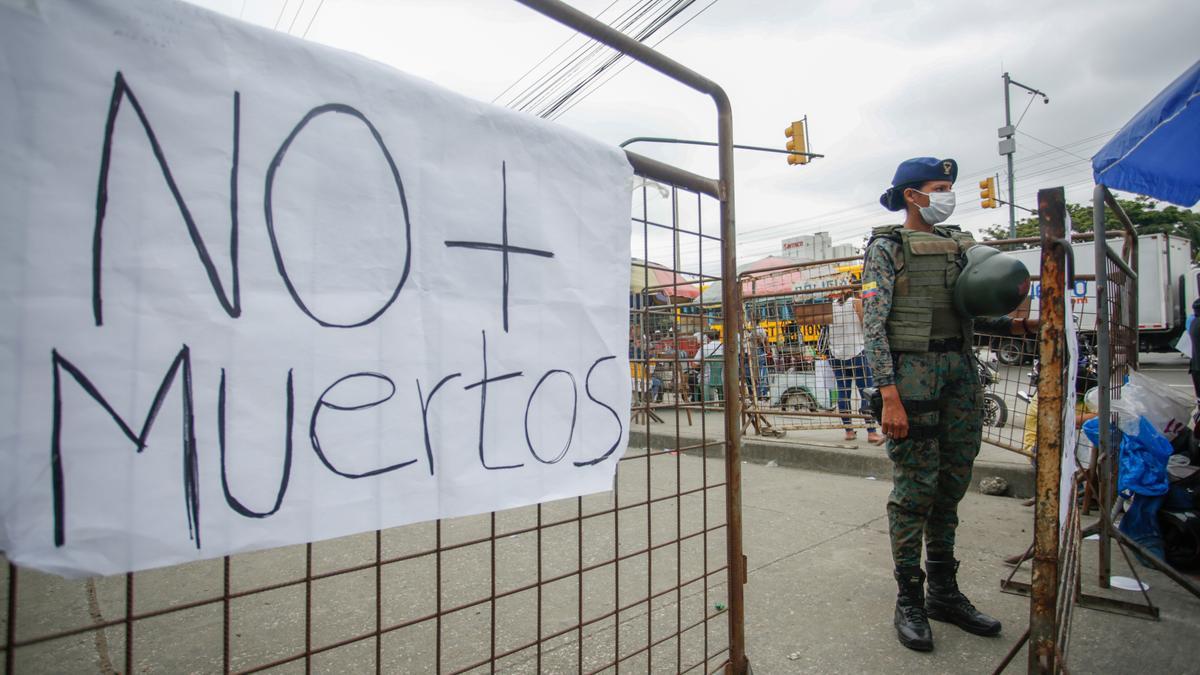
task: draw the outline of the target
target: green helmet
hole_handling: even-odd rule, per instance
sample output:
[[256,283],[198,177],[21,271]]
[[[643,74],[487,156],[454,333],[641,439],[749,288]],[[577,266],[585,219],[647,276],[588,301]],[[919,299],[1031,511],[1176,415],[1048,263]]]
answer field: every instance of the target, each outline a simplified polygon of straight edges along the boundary
[[953,301],[956,309],[961,316],[968,317],[1005,315],[1016,309],[1028,294],[1030,275],[1026,267],[1021,261],[990,246],[976,245],[967,250],[965,265],[955,284],[953,291]]

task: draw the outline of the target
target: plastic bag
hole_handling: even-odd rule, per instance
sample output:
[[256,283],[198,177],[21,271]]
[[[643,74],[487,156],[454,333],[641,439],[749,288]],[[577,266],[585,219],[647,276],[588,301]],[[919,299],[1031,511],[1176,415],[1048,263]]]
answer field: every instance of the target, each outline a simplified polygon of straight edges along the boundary
[[1134,370],[1122,388],[1120,398],[1111,401],[1111,410],[1119,414],[1118,425],[1122,432],[1131,436],[1139,435],[1139,418],[1145,417],[1154,428],[1169,440],[1173,439],[1187,423],[1191,415],[1195,402],[1191,396],[1179,392]]
[[[1147,497],[1139,494],[1134,495],[1127,511],[1122,518],[1118,525],[1118,529],[1140,545],[1152,555],[1161,560],[1165,559],[1163,537],[1158,522],[1158,513],[1163,502],[1163,497]],[[1138,555],[1139,561],[1146,566],[1151,566],[1149,562],[1144,560]]]
[[[1083,423],[1081,428],[1085,435],[1092,444],[1098,446],[1100,445],[1099,430],[1099,417],[1092,417]],[[1113,445],[1119,442],[1118,430],[1115,427],[1110,425],[1111,440]]]
[[1173,450],[1170,442],[1143,417],[1139,421],[1139,432],[1136,436],[1125,435],[1121,442],[1119,456],[1118,490],[1132,492],[1139,495],[1150,496],[1164,495],[1168,488],[1167,462]]

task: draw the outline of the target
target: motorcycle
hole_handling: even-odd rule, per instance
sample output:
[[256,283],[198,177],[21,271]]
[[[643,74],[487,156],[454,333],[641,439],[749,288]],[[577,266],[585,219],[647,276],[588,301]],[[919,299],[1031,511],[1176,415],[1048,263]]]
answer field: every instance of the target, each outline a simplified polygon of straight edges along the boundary
[[986,359],[980,358],[977,350],[975,359],[977,364],[979,381],[984,390],[983,405],[983,425],[991,427],[1002,428],[1007,421],[1008,409],[1002,398],[991,391],[999,379],[999,374],[996,354],[989,353]]
[[[1083,395],[1098,384],[1098,354],[1094,335],[1079,334],[1077,340],[1078,349],[1077,356],[1077,369],[1075,385],[1075,392]],[[1028,375],[1029,389],[1017,391],[1017,397],[1028,404],[1037,393],[1040,362],[1035,360]]]

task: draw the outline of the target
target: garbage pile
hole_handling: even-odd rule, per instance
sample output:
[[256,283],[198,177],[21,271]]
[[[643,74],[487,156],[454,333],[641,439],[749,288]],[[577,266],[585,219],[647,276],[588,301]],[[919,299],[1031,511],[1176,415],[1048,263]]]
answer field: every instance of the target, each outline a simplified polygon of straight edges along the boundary
[[[1125,512],[1117,528],[1152,554],[1179,570],[1200,570],[1200,453],[1197,448],[1197,434],[1193,431],[1200,422],[1200,411],[1192,398],[1134,371],[1111,402],[1111,410],[1117,414],[1117,423],[1110,428],[1114,446],[1119,448],[1118,492],[1125,501]],[[1083,432],[1095,444],[1099,443],[1099,418],[1083,423]],[[1096,394],[1089,391],[1089,404],[1094,408]]]

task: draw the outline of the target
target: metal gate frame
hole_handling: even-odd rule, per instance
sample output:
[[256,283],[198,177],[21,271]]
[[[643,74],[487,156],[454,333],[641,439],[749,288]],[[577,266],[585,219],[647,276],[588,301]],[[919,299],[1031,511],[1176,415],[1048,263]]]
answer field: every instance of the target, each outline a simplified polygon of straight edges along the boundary
[[[1028,639],[1028,673],[1066,673],[1073,609],[1078,606],[1157,620],[1159,611],[1143,588],[1142,604],[1083,593],[1081,585],[1081,541],[1086,531],[1099,533],[1098,587],[1110,586],[1112,545],[1115,541],[1135,579],[1140,583],[1140,576],[1126,549],[1131,549],[1147,563],[1199,598],[1200,587],[1117,530],[1114,524],[1117,472],[1115,418],[1111,408],[1129,370],[1138,368],[1137,284],[1137,234],[1131,222],[1107,188],[1097,184],[1093,193],[1095,276],[1097,287],[1098,419],[1108,424],[1113,433],[1100,433],[1088,469],[1080,469],[1073,478],[1070,494],[1060,494],[1063,413],[1065,405],[1075,405],[1075,384],[1046,373],[1067,373],[1064,302],[1064,264],[1070,269],[1070,240],[1065,228],[1065,204],[1063,188],[1039,190],[1038,198],[1042,235],[1042,329],[1038,343],[1043,376],[1039,383],[1038,458],[1032,576],[1030,585],[1005,579],[1003,589],[1031,596],[1029,627],[994,672],[1001,673]],[[1122,227],[1123,247],[1119,254],[1108,245],[1105,226],[1105,207],[1111,208]],[[1098,503],[1099,518],[1095,524],[1082,529],[1079,510],[1093,500]],[[1062,500],[1068,503],[1065,532],[1060,531],[1059,512]]]
[[[516,0],[521,3],[620,52],[693,89],[712,98],[717,112],[718,176],[716,180],[708,179],[660,162],[626,151],[636,172],[649,178],[660,177],[669,182],[715,198],[720,202],[722,310],[729,335],[740,335],[740,289],[737,283],[734,196],[733,130],[731,103],[726,93],[719,85],[628,36],[557,0]],[[749,671],[744,635],[745,611],[743,586],[747,580],[747,563],[742,551],[740,399],[735,396],[727,396],[724,407],[726,494],[728,625],[730,653],[726,671],[739,674]],[[724,354],[724,391],[736,392],[740,377],[737,350],[725,349]]]
[[[1097,526],[1102,537],[1101,567],[1107,587],[1106,532],[1112,527],[1106,509],[1108,488],[1115,487],[1115,463],[1112,458],[1112,438],[1104,433],[1087,469],[1080,469],[1071,477],[1069,494],[1060,494],[1064,434],[1063,415],[1067,405],[1076,406],[1076,383],[1068,380],[1068,359],[1073,353],[1067,346],[1067,310],[1068,286],[1081,276],[1075,276],[1071,241],[1085,238],[1067,232],[1064,188],[1039,189],[1038,196],[1041,250],[1041,295],[1038,346],[1041,375],[1038,384],[1039,412],[1038,416],[1034,537],[1031,580],[1028,584],[1012,581],[1016,568],[1000,585],[1005,591],[1030,596],[1030,625],[993,672],[1002,672],[1025,643],[1029,643],[1027,670],[1032,673],[1066,673],[1072,617],[1075,606],[1158,615],[1146,595],[1149,611],[1129,603],[1084,593],[1081,586],[1081,549],[1083,533],[1079,500],[1081,486],[1085,503],[1090,495],[1099,498],[1102,512]],[[1136,234],[1127,218],[1122,219],[1126,227],[1122,255],[1116,254],[1106,243],[1102,208],[1095,213],[1096,333],[1099,353],[1098,364],[1099,420],[1109,419],[1109,401],[1117,394],[1127,368],[1136,364],[1137,350],[1135,311],[1137,279],[1127,260],[1136,267]],[[1066,522],[1060,527],[1060,504],[1067,502]],[[1108,277],[1111,268],[1124,275],[1116,283]],[[1122,333],[1113,341],[1114,322]]]
[[[648,532],[654,504],[674,497],[677,515],[684,495],[700,491],[708,514],[708,491],[722,486],[706,482],[699,490],[684,491],[677,480],[673,496],[650,497],[650,454],[625,456],[619,465],[646,458],[646,497],[641,501],[623,505],[615,491],[611,508],[585,509],[585,497],[575,498],[576,508],[561,517],[537,504],[535,523],[508,524],[505,514],[483,514],[473,523],[483,534],[455,538],[441,520],[424,525],[433,547],[389,552],[388,532],[374,531],[373,554],[360,564],[322,570],[312,542],[303,548],[303,576],[289,576],[281,569],[271,568],[270,583],[243,588],[233,570],[237,559],[203,561],[209,582],[221,590],[190,597],[178,589],[164,606],[146,609],[135,606],[135,591],[154,581],[137,582],[138,573],[85,582],[91,621],[67,627],[20,624],[23,577],[26,592],[44,602],[47,594],[66,589],[81,590],[53,577],[26,573],[8,562],[3,637],[3,675],[16,673],[18,650],[72,638],[77,642],[93,638],[102,672],[134,672],[136,639],[146,622],[189,612],[204,612],[207,623],[221,623],[221,672],[235,671],[237,608],[242,602],[276,592],[303,592],[303,647],[281,655],[244,665],[246,673],[286,667],[312,672],[334,650],[351,645],[374,646],[375,672],[382,672],[383,638],[405,629],[429,623],[436,627],[436,670],[495,671],[503,658],[535,650],[538,671],[551,641],[574,638],[578,641],[578,673],[586,672],[583,653],[584,629],[612,619],[616,646],[605,664],[586,664],[595,671],[615,669],[673,639],[678,671],[710,670],[725,648],[729,653],[715,668],[737,674],[750,672],[745,652],[743,587],[747,574],[742,542],[739,400],[725,401],[723,441],[725,524],[709,525],[685,535],[677,519],[673,540],[655,543]],[[735,251],[732,121],[729,98],[718,85],[648,47],[557,0],[515,0],[521,4],[594,39],[713,99],[717,109],[718,176],[715,180],[627,151],[626,155],[637,174],[716,199],[720,209],[720,245],[723,315],[733,335],[739,330]],[[373,577],[374,627],[320,646],[314,643],[314,615],[322,610],[318,587],[357,576]],[[385,568],[429,558],[436,563],[435,609],[388,624],[384,621]],[[657,636],[650,625],[654,602],[673,593],[678,608],[686,585],[701,583],[707,604],[710,576],[723,572],[728,606],[702,607],[701,620],[685,626],[677,617],[672,634]],[[483,597],[457,603],[443,602],[443,559],[476,546],[490,554],[490,589]],[[453,667],[442,660],[443,618],[466,610],[489,615],[490,650],[480,647],[485,656]],[[655,591],[648,571],[643,595],[622,605],[620,564],[642,555],[653,570],[652,554],[674,545],[677,565],[673,588]],[[498,542],[518,535],[537,539],[536,583],[498,589]],[[507,648],[498,647],[498,630],[505,627],[496,605],[522,593],[537,593],[537,632],[534,641]],[[568,627],[543,630],[543,588],[571,577],[578,583],[578,614]],[[559,527],[574,534],[579,567],[557,575],[543,570],[544,539]],[[610,610],[584,619],[584,574],[610,568],[615,587]],[[613,551],[601,562],[584,564],[585,525],[610,518],[614,534]],[[636,551],[620,551],[621,514],[632,508],[646,508],[646,545]],[[623,655],[621,647],[621,614],[645,604],[646,643]],[[704,542],[704,568],[699,579],[682,579],[683,542],[698,537]],[[708,534],[724,526],[726,566],[709,571]],[[697,629],[703,633],[704,651],[698,663],[682,662],[684,634]],[[739,378],[736,349],[724,352],[725,391],[735,391]],[[726,618],[728,647],[709,651],[710,621]],[[124,614],[108,619],[99,612],[98,587],[124,606]],[[110,639],[124,658],[107,654]],[[702,456],[707,461],[708,438],[704,438]],[[219,656],[206,652],[215,666]],[[301,609],[293,609],[297,623]],[[188,636],[199,643],[202,635]]]

